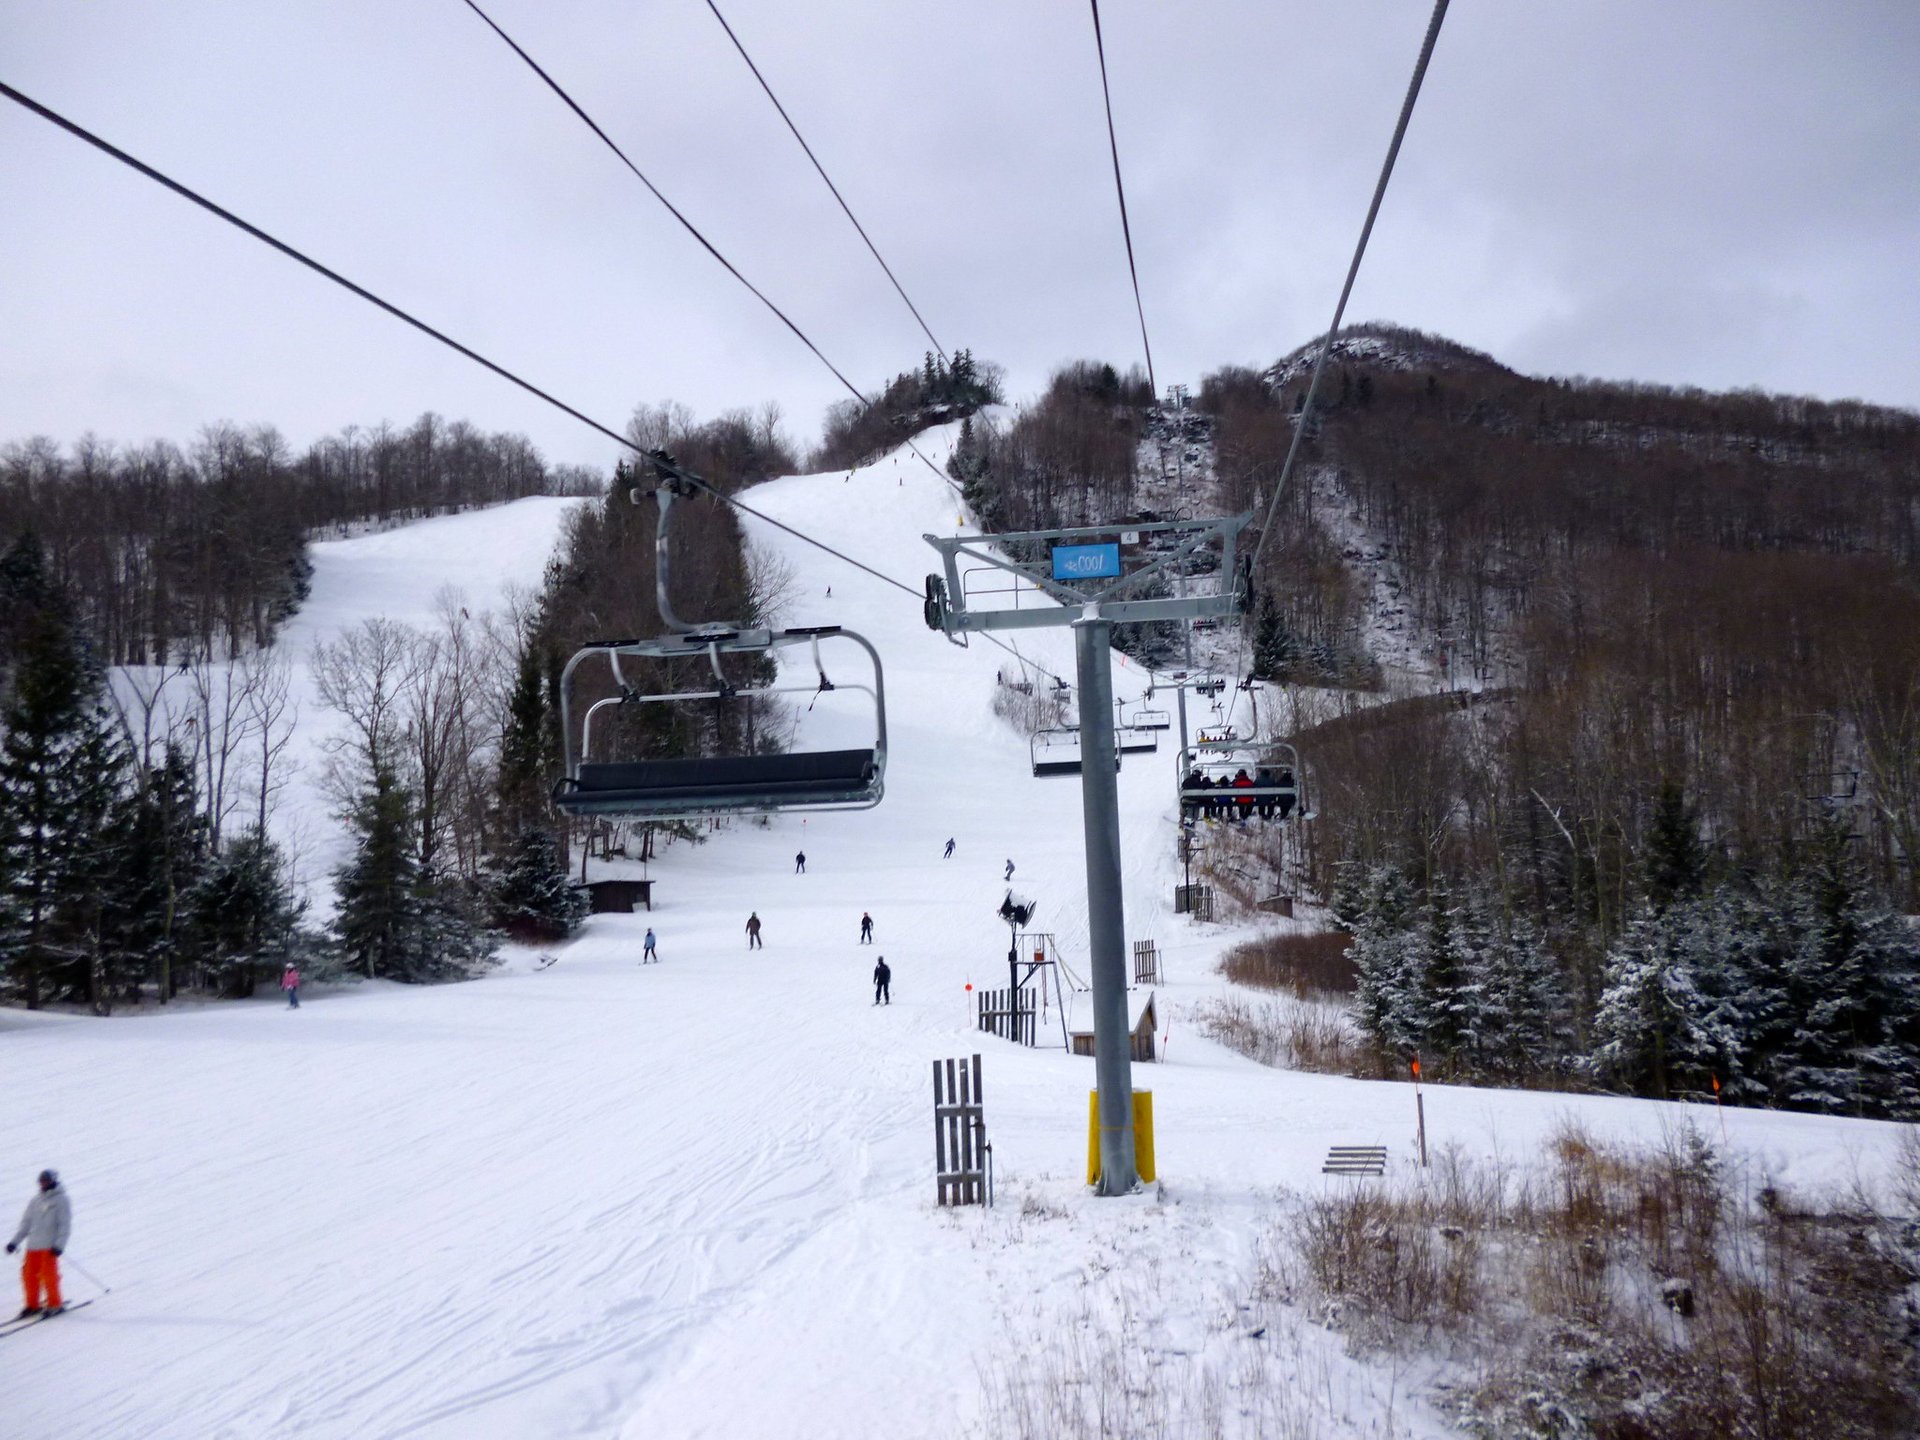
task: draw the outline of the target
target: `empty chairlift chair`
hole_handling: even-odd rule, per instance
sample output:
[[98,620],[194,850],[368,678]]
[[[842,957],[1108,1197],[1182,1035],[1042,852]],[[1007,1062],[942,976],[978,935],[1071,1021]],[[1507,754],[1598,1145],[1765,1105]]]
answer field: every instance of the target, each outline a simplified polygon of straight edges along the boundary
[[[553,791],[554,804],[566,814],[661,819],[724,814],[762,814],[793,810],[862,809],[877,805],[883,796],[886,749],[883,678],[879,658],[864,638],[835,626],[776,631],[706,632],[647,641],[601,642],[581,649],[563,671],[561,706],[567,769]],[[618,761],[592,759],[594,719],[606,707],[632,705],[673,706],[705,701],[786,695],[814,697],[830,689],[863,692],[873,700],[874,734],[872,746],[784,753]],[[719,665],[719,656],[755,655],[798,644],[813,646],[817,664],[822,639],[844,639],[859,645],[873,661],[873,685],[836,685],[822,677],[819,685],[730,686]],[[715,689],[642,693],[628,685],[620,663],[622,658],[706,658],[716,673]],[[572,695],[578,666],[603,655],[612,668],[618,692],[594,701],[579,719],[577,748]]]
[[[883,669],[877,652],[862,636],[838,626],[760,629],[725,624],[687,625],[674,616],[667,598],[667,544],[672,496],[691,492],[672,458],[655,455],[663,486],[654,493],[660,505],[657,565],[657,604],[670,633],[659,638],[592,642],[571,657],[562,674],[561,703],[565,772],[553,788],[553,803],[567,815],[647,819],[870,808],[882,800],[887,749]],[[764,697],[805,695],[814,699],[832,692],[864,693],[873,711],[872,743],[864,746],[784,753],[627,760],[595,759],[594,720],[610,707],[641,706],[670,707],[714,701],[750,701]],[[810,649],[816,683],[736,686],[728,682],[724,657],[757,658],[799,645]],[[629,681],[622,660],[704,660],[714,675],[714,688],[646,693]],[[822,642],[849,642],[864,651],[872,669],[872,683],[837,684],[829,680],[820,655]],[[610,668],[615,692],[594,700],[576,720],[575,687],[582,665],[603,658]]]
[[[1077,727],[1058,727],[1039,730],[1030,740],[1030,758],[1034,777],[1082,774],[1082,749],[1081,736]],[[1115,756],[1115,771],[1121,768],[1121,749],[1116,739]]]

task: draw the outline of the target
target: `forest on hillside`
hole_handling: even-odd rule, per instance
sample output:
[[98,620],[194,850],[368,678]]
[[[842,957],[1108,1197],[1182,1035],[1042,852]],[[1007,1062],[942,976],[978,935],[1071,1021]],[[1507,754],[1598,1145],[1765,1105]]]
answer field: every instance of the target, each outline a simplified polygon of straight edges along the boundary
[[185,448],[167,440],[119,448],[89,435],[64,448],[43,436],[0,445],[0,547],[29,532],[44,546],[51,575],[75,608],[75,618],[105,664],[165,664],[184,655],[227,656],[269,643],[278,624],[300,604],[307,582],[306,543],[360,525],[396,522],[539,494],[586,494],[600,490],[605,477],[582,467],[547,464],[524,436],[494,433],[427,413],[405,428],[350,426],[297,452],[272,426],[209,425]]
[[30,1006],[82,1002],[97,1012],[185,993],[244,997],[285,965],[413,981],[461,976],[488,962],[495,927],[533,936],[563,933],[581,917],[550,816],[524,807],[511,762],[542,751],[546,722],[522,617],[473,616],[451,596],[433,627],[374,619],[305,656],[323,705],[346,720],[347,738],[329,751],[322,784],[355,839],[352,861],[331,877],[342,903],[327,932],[306,923],[288,855],[269,826],[289,768],[291,658],[275,642],[279,625],[306,597],[308,540],[537,493],[601,491],[602,477],[573,467],[547,467],[526,440],[425,416],[405,431],[350,429],[295,456],[271,428],[209,427],[186,452],[163,442],[124,452],[86,438],[66,452],[42,439],[0,448],[0,995]]
[[961,348],[948,357],[927,352],[920,368],[900,372],[876,394],[835,402],[825,415],[821,439],[809,460],[810,470],[829,470],[856,467],[897,446],[928,427],[972,415],[983,407],[1004,399],[1000,367],[988,361],[977,361],[970,350]]
[[[1276,680],[1320,680],[1299,665],[1296,556],[1336,554],[1349,563],[1317,583],[1351,590],[1360,559],[1380,560],[1433,658],[1476,695],[1393,701],[1341,715],[1304,703],[1298,739],[1317,781],[1320,815],[1303,854],[1304,879],[1354,931],[1374,1037],[1395,1054],[1419,1048],[1442,1073],[1583,1071],[1656,1094],[1708,1092],[1819,1108],[1912,1114],[1920,1104],[1920,956],[1901,912],[1920,909],[1920,552],[1920,415],[1848,402],[1527,377],[1428,337],[1379,329],[1384,344],[1332,363],[1257,591],[1281,598],[1278,632],[1255,646],[1257,671]],[[1305,396],[1305,366],[1284,363],[1263,374],[1230,370],[1208,379],[1223,471],[1271,485]]]

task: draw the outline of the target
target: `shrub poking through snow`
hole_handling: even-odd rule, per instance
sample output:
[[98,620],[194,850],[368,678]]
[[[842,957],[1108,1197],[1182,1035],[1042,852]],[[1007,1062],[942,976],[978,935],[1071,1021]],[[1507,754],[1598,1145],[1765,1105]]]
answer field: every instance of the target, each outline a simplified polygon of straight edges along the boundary
[[1920,1277],[1920,1254],[1907,1230],[1851,1196],[1827,1206],[1743,1183],[1696,1130],[1682,1128],[1653,1150],[1623,1150],[1569,1127],[1553,1137],[1544,1167],[1511,1176],[1447,1156],[1419,1189],[1377,1185],[1306,1201],[1293,1213],[1288,1236],[1300,1261],[1300,1297],[1362,1349],[1412,1350],[1443,1334],[1472,1377],[1448,1390],[1462,1430],[1483,1437],[1832,1437],[1836,1440],[1894,1440],[1920,1426],[1920,1386],[1907,1293]]

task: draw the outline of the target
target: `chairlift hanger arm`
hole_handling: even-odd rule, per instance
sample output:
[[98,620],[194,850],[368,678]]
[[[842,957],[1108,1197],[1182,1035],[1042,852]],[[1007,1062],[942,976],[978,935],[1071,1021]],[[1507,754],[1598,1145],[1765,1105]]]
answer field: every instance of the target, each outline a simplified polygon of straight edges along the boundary
[[[939,577],[929,577],[929,625],[950,635],[976,630],[1039,628],[1064,624],[1061,613],[1044,609],[968,612],[958,564],[961,556],[1017,575],[1075,612],[1097,605],[1101,618],[1118,624],[1233,616],[1241,608],[1237,588],[1219,594],[1141,599],[1123,599],[1126,592],[1169,564],[1220,537],[1224,547],[1224,561],[1233,562],[1233,538],[1248,517],[1243,515],[1206,521],[1168,522],[1139,526],[1084,527],[983,537],[923,536],[941,554],[945,570],[945,594],[936,602],[932,593]],[[1087,594],[1054,580],[1046,570],[1009,560],[983,547],[1008,541],[1041,543],[1117,534],[1121,530],[1178,531],[1189,537],[1177,550],[1096,593]]]
[[[1118,579],[1113,584],[1089,597],[1095,604],[1123,595],[1149,578],[1166,572],[1169,568],[1208,548],[1218,534],[1222,544],[1221,574],[1231,576],[1236,566],[1236,527],[1217,531],[1212,529],[1193,535],[1179,543],[1176,548],[1160,556],[1142,568]],[[1249,517],[1233,517],[1242,522]]]

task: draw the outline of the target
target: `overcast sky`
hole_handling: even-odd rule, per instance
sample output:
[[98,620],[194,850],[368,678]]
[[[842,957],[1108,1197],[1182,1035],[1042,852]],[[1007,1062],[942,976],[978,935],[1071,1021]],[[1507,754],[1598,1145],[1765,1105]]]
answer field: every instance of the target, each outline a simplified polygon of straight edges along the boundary
[[[1348,315],[1443,332],[1526,371],[1779,390],[1920,406],[1920,3],[1834,0],[1454,0]],[[619,428],[636,403],[676,398],[703,415],[775,399],[803,445],[840,389],[830,374],[703,250],[459,0],[0,0],[0,78]],[[721,7],[942,342],[1004,365],[1016,399],[1069,358],[1140,359],[1112,180],[1089,9],[1070,0],[725,0]],[[350,423],[407,422],[423,410],[529,434],[551,459],[607,465],[611,445],[11,104],[0,102],[0,438],[189,439],[207,421],[272,422],[298,445]],[[1428,16],[1427,0],[1109,0],[1101,12],[1147,320],[1161,386],[1231,363],[1266,364],[1325,328]],[[678,206],[864,390],[918,360],[928,345],[701,0],[485,0],[490,13],[558,78]]]

